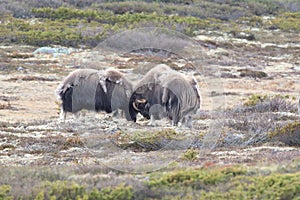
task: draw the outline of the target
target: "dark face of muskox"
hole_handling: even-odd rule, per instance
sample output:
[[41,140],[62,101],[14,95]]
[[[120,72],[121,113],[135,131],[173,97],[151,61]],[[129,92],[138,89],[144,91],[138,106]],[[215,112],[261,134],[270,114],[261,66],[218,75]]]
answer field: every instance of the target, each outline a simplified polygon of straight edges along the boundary
[[145,118],[150,119],[149,110],[150,109],[147,109],[149,103],[144,96],[145,95],[139,94],[138,94],[135,92],[134,92],[130,99],[129,104],[129,111],[131,118],[135,123],[136,121],[136,117],[138,113],[141,113]]
[[144,118],[150,119],[150,115],[151,115],[150,111],[152,106],[157,104],[162,105],[162,100],[163,88],[161,85],[155,84],[146,84],[134,91],[130,99],[129,106],[130,113],[133,120],[136,121],[136,116],[139,112]]

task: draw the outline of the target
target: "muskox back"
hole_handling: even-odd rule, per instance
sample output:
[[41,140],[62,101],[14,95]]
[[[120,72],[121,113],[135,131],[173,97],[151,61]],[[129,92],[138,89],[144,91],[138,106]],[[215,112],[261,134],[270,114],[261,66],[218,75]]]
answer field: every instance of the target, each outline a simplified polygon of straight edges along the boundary
[[127,119],[130,120],[130,116],[128,112],[128,102],[132,89],[132,84],[126,79],[122,73],[113,69],[109,69],[104,71],[100,71],[91,69],[79,69],[69,74],[60,85],[57,90],[57,94],[62,101],[61,110],[61,118],[65,118],[67,112],[75,113],[83,109],[90,110],[98,112],[103,111],[110,113],[115,110],[120,109],[124,110]]
[[137,92],[138,93],[143,93],[147,90],[152,89],[153,85],[160,84],[161,84],[161,82],[160,77],[165,75],[171,71],[173,70],[167,65],[163,64],[159,64],[154,67],[147,72],[142,79],[137,82],[134,86],[133,91]]

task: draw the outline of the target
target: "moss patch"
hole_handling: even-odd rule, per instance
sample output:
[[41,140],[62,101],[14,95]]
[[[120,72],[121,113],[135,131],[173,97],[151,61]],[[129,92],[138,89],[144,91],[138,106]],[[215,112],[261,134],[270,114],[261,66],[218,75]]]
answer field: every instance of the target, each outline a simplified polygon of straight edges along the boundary
[[240,72],[240,76],[243,77],[261,78],[264,78],[268,76],[267,73],[266,73],[262,71],[256,71],[248,69],[241,69],[237,71]]
[[134,151],[152,151],[159,150],[165,147],[170,148],[172,147],[167,147],[171,143],[175,145],[174,147],[176,150],[176,142],[180,143],[180,142],[184,140],[185,138],[184,134],[180,133],[178,133],[173,129],[162,129],[164,130],[156,131],[136,131],[131,133],[119,132],[115,134],[112,138],[115,143],[115,144],[124,149],[130,149]]

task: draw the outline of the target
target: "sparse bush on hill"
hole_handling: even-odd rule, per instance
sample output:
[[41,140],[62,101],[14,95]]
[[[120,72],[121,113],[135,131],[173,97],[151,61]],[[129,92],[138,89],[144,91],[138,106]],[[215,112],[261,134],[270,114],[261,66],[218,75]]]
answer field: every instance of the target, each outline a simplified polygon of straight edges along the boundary
[[291,102],[295,99],[294,98],[287,95],[276,95],[272,96],[264,95],[253,95],[248,98],[244,104],[244,105],[249,106],[246,110],[254,112],[261,112],[259,113],[266,112],[289,112],[296,113],[297,109],[297,105]]
[[275,121],[275,116],[271,113],[261,113],[243,112],[231,113],[230,111],[226,111],[225,118],[220,123],[224,125],[221,135],[218,146],[222,147],[237,146],[241,146],[243,147],[251,145],[258,145],[263,144],[269,141],[268,132],[274,130],[276,126]]
[[289,123],[285,125],[282,127],[277,128],[274,132],[271,133],[271,138],[272,136],[273,140],[278,140],[289,146],[300,146],[300,122],[298,121],[294,121],[296,122]]
[[[251,95],[245,102],[243,106],[240,106],[233,109],[224,111],[224,116],[220,115],[221,118],[219,123],[223,125],[223,131],[219,142],[219,146],[225,147],[232,146],[243,146],[263,144],[272,140],[269,133],[275,131],[283,123],[280,121],[285,121],[295,119],[295,116],[287,116],[282,113],[297,113],[297,105],[294,103],[292,103],[292,98],[288,96],[274,95],[276,96],[260,95]],[[286,140],[293,140],[293,135],[297,133],[282,135],[282,139],[287,136]]]

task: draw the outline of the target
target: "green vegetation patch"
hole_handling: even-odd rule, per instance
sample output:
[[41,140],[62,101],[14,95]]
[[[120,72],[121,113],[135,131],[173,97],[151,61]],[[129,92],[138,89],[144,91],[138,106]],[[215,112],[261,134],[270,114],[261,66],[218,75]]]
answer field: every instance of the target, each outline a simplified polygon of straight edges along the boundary
[[254,106],[261,102],[262,102],[268,98],[268,96],[267,95],[255,94],[250,96],[249,96],[247,100],[244,103],[245,106]]
[[143,27],[160,27],[167,28],[178,31],[191,36],[197,30],[209,27],[210,25],[209,20],[201,19],[191,16],[165,15],[160,15],[156,13],[131,13],[127,12],[123,14],[115,14],[111,11],[95,10],[90,9],[84,10],[61,7],[56,9],[52,8],[35,8],[32,10],[36,18],[30,19],[20,19],[9,16],[4,17],[5,23],[0,23],[0,39],[5,42],[11,42],[38,46],[59,45],[76,47],[80,45],[85,45],[88,47],[94,47],[110,35],[125,30]]
[[151,180],[149,184],[151,186],[161,186],[165,185],[170,186],[190,186],[196,188],[208,188],[210,186],[216,185],[220,183],[229,181],[231,178],[237,176],[246,174],[246,170],[240,167],[223,167],[225,168],[207,169],[187,169],[183,171],[179,171],[171,172],[161,175],[161,174],[157,176],[161,178],[153,179]]
[[263,103],[269,101],[283,101],[281,102],[277,102],[280,103],[287,101],[295,100],[295,97],[288,95],[279,95],[281,94],[275,95],[258,94],[254,94],[250,96],[249,96],[245,102],[244,101],[244,106],[255,106],[259,104],[259,103]]
[[0,199],[7,200],[12,200],[13,198],[14,197],[10,195],[11,189],[12,188],[8,185],[0,185]]
[[294,121],[296,122],[289,123],[282,127],[277,128],[274,132],[270,133],[273,139],[277,140],[277,139],[287,145],[292,146],[300,146],[300,121]]
[[183,154],[182,159],[185,160],[194,161],[196,160],[199,153],[199,151],[195,150],[197,149],[191,148],[189,149]]
[[237,23],[244,24],[246,24],[251,27],[261,28],[270,29],[279,29],[286,32],[299,32],[300,30],[300,12],[284,12],[282,13],[277,15],[273,17],[265,18],[262,16],[258,16],[242,17],[237,20]]
[[284,13],[281,15],[277,17],[270,22],[272,22],[274,27],[281,29],[282,31],[295,32],[299,32],[300,30],[300,12],[290,13],[289,11],[288,13]]
[[124,149],[131,149],[135,151],[153,151],[163,149],[163,148],[168,149],[175,149],[183,147],[189,144],[189,138],[183,133],[179,133],[177,132],[173,129],[162,129],[164,130],[144,131],[136,131],[128,133],[123,132],[119,132],[112,136],[112,139],[116,145]]
[[217,187],[213,190],[209,192],[203,192],[200,199],[262,199],[298,199],[300,192],[300,173],[296,173],[294,174],[273,174],[266,176],[257,176],[253,177],[245,176],[241,176],[232,178],[229,182],[221,187]]
[[[26,168],[17,171],[13,168],[1,169],[1,172],[5,172],[4,178],[0,181],[0,199],[83,199],[127,200],[134,199],[204,199],[243,199],[247,200],[258,199],[299,199],[300,191],[300,184],[299,159],[289,164],[282,166],[276,165],[261,169],[260,166],[252,167],[246,167],[239,165],[233,165],[196,168],[188,167],[184,169],[173,166],[169,168],[155,172],[144,174],[134,175],[119,173],[108,177],[102,180],[101,177],[110,171],[108,169],[105,173],[96,168],[86,168],[83,166],[76,170],[67,168],[62,169],[58,167],[54,174],[52,166],[50,171],[37,171]],[[25,183],[26,195],[23,189]],[[33,184],[27,184],[34,180]]]
[[179,195],[181,198],[188,198],[197,194],[198,199],[244,199],[298,199],[300,192],[300,174],[299,172],[292,174],[280,174],[274,173],[267,175],[261,175],[254,171],[250,173],[242,167],[231,166],[229,167],[225,167],[209,169],[189,169],[182,171],[176,171],[160,174],[156,174],[149,183],[152,190],[162,195],[164,199],[171,199],[175,197],[179,199]]
[[134,193],[131,186],[126,186],[123,184],[120,185],[114,188],[110,187],[105,188],[101,190],[100,191],[95,189],[90,193],[89,198],[89,199],[93,199],[116,200],[129,200],[134,199]]
[[32,197],[37,200],[48,199],[63,199],[61,200],[74,199],[78,200],[87,199],[85,200],[92,199],[117,200],[120,199],[124,200],[128,200],[133,199],[133,192],[131,187],[123,184],[119,185],[115,187],[107,187],[100,189],[95,188],[90,191],[83,186],[73,182],[63,181],[56,181],[54,182],[46,182],[40,187],[36,188],[36,196]]
[[258,71],[247,69],[241,69],[237,71],[240,72],[240,76],[243,77],[259,78],[264,78],[268,76],[267,73],[266,73],[262,71]]
[[[235,37],[250,40],[257,40],[256,33],[246,30],[244,25],[255,27],[270,29],[278,29],[289,32],[297,32],[300,28],[299,12],[291,12],[286,8],[293,4],[298,5],[293,1],[284,8],[281,9],[279,5],[285,5],[284,2],[262,1],[251,0],[238,2],[232,0],[221,3],[209,1],[194,2],[188,2],[189,5],[174,2],[160,3],[159,1],[151,2],[134,1],[95,3],[89,2],[85,7],[78,6],[85,3],[74,1],[74,5],[71,6],[66,3],[64,5],[49,7],[51,5],[39,6],[33,6],[35,2],[26,7],[26,10],[22,9],[26,13],[23,17],[15,18],[21,14],[16,11],[8,12],[13,14],[3,14],[0,26],[0,37],[1,41],[8,43],[26,44],[38,46],[58,45],[78,47],[79,46],[94,47],[109,36],[122,31],[136,28],[147,27],[161,27],[181,32],[189,36],[193,36],[198,32],[202,30],[219,30],[233,34]],[[276,17],[265,21],[262,16],[267,16],[271,14]],[[12,9],[17,5],[12,5]]]

